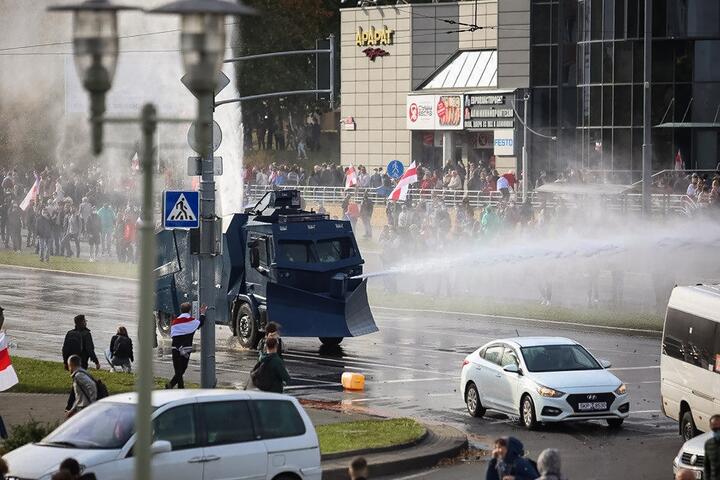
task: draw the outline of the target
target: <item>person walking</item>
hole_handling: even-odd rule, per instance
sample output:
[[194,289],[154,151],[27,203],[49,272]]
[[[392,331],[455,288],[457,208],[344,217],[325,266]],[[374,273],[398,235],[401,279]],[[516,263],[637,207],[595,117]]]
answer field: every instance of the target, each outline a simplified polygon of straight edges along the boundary
[[101,234],[101,221],[99,215],[93,211],[89,215],[85,225],[87,238],[89,244],[90,262],[96,261],[100,254]]
[[360,214],[364,227],[364,238],[372,238],[372,219],[374,207],[373,201],[370,198],[366,190],[363,197],[360,208]]
[[561,473],[561,459],[558,450],[554,449],[545,449],[540,454],[538,458],[538,470],[541,476],[536,480],[565,480]]
[[131,363],[134,362],[133,347],[132,341],[129,337],[127,330],[124,326],[120,326],[117,330],[116,334],[111,337],[109,349],[105,353],[106,358],[114,372],[115,367],[120,367],[122,371],[130,373],[132,369]]
[[349,467],[348,472],[350,480],[368,480],[368,467],[367,460],[363,457],[355,457],[352,461]]
[[65,210],[64,225],[64,234],[61,241],[61,255],[65,254],[68,258],[73,256],[73,251],[71,247],[71,240],[75,245],[75,254],[79,259],[80,253],[80,236],[82,224],[80,216],[78,212],[73,210],[71,206],[67,205]]
[[527,459],[523,457],[524,447],[521,441],[514,437],[502,437],[495,441],[494,446],[488,466],[486,474],[486,480],[506,480],[506,476],[515,480],[534,480],[538,478],[539,474],[533,464]]
[[38,252],[41,262],[47,262],[49,263],[52,240],[52,222],[47,209],[43,208],[40,215],[37,216],[35,229],[38,243]]
[[720,414],[716,414],[711,417],[709,422],[713,435],[711,438],[706,441],[704,449],[705,453],[704,466],[704,471],[703,480],[720,480]]
[[171,389],[176,386],[180,389],[184,389],[184,381],[183,376],[187,368],[192,350],[194,333],[204,324],[206,307],[204,305],[200,310],[200,318],[196,319],[191,315],[192,304],[187,302],[180,305],[181,314],[171,322],[172,356],[174,375],[170,381],[165,386],[166,389]]
[[63,362],[66,370],[68,369],[68,360],[70,356],[75,355],[79,356],[81,360],[81,368],[88,369],[89,360],[92,360],[98,370],[100,367],[99,362],[94,350],[94,344],[91,332],[87,327],[87,321],[84,315],[81,314],[74,317],[75,328],[67,332],[62,347]]
[[115,227],[116,216],[110,205],[107,203],[97,211],[97,213],[100,219],[101,229],[101,237],[102,253],[105,255],[110,255],[112,238]]
[[253,383],[259,390],[277,393],[283,393],[284,385],[290,382],[290,377],[284,365],[283,361],[278,354],[278,347],[279,343],[277,338],[271,337],[266,340],[265,347],[266,353],[262,355],[260,359],[251,372],[251,379]]
[[82,360],[80,356],[76,355],[71,355],[67,360],[67,365],[71,375],[72,381],[72,387],[74,395],[74,401],[72,405],[66,412],[66,417],[69,418],[96,401],[97,399],[97,387],[95,382],[91,375],[82,367]]

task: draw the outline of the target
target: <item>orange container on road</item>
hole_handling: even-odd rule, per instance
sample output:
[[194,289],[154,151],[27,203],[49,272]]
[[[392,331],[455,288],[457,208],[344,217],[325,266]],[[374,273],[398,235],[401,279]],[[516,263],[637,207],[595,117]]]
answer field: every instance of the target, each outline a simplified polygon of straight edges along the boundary
[[341,378],[341,382],[344,389],[349,390],[356,391],[360,391],[364,390],[365,378],[363,374],[352,372],[344,372]]

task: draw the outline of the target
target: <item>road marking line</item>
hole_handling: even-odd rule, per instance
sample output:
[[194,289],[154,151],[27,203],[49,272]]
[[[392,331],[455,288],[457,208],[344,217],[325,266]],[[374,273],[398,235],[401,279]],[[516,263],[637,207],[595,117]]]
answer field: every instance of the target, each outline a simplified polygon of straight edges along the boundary
[[634,413],[636,414],[641,413],[661,413],[661,410],[631,410],[630,412],[631,414]]
[[365,383],[384,384],[404,383],[433,381],[448,380],[458,380],[461,378],[459,377],[452,377],[430,378],[426,378],[404,379],[386,380],[380,381],[371,381]]
[[440,375],[445,375],[454,379],[454,374],[452,373],[439,371],[435,370],[423,369],[378,363],[359,360],[341,360],[333,359],[312,355],[304,355],[289,353],[285,353],[284,356],[289,358],[292,357],[304,359],[311,359],[317,361],[329,362],[343,364],[343,367],[349,367],[345,364],[352,362],[362,366],[386,368],[426,373],[434,373]]
[[600,325],[586,324],[578,322],[568,322],[518,317],[499,315],[484,314],[480,313],[451,311],[428,309],[415,309],[391,307],[377,306],[370,305],[373,308],[404,312],[434,313],[441,314],[475,316],[500,319],[560,325],[567,325],[608,330],[625,331],[641,333],[651,333],[658,336],[661,332],[657,330],[641,329],[622,327],[616,327]]

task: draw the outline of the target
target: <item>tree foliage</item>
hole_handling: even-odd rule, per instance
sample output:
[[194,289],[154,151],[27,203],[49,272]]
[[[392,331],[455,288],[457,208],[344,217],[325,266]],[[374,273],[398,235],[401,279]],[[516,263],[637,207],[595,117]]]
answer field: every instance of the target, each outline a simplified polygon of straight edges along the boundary
[[[316,41],[326,38],[332,33],[336,33],[336,46],[339,46],[340,8],[339,0],[242,0],[246,4],[253,7],[259,12],[258,16],[241,18],[239,26],[239,43],[234,49],[235,55],[239,56],[290,50],[312,49],[316,47]],[[316,77],[315,68],[315,55],[297,55],[247,61],[237,64],[238,86],[241,96],[275,92],[315,88]],[[243,121],[248,125],[253,125],[266,114],[284,118],[290,113],[296,118],[302,117],[305,113],[316,108],[327,108],[327,101],[317,104],[314,94],[243,102]]]

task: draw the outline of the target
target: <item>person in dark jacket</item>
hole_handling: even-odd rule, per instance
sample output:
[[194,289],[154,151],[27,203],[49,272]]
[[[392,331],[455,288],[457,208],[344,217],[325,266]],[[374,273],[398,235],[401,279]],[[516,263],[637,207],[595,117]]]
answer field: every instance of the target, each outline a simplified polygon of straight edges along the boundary
[[[94,350],[94,344],[90,330],[87,327],[87,322],[84,315],[78,315],[74,317],[75,328],[67,332],[66,336],[63,343],[62,352],[64,368],[69,371],[68,360],[71,356],[76,355],[81,358],[81,366],[84,370],[88,369],[89,360],[93,361],[98,370],[100,367],[99,362]],[[75,394],[74,389],[71,389],[69,395],[66,407],[66,411],[71,409],[75,402]]]
[[269,338],[276,338],[278,342],[277,353],[282,359],[283,351],[283,345],[281,337],[280,339],[279,325],[274,322],[270,322],[266,325],[265,332],[265,336],[259,341],[257,349],[259,353],[259,360],[263,355],[267,354],[266,343]]
[[705,452],[703,480],[720,480],[720,415],[716,414],[710,418],[710,428],[713,433],[713,437],[707,440],[704,448]]
[[83,369],[88,369],[89,360],[92,360],[98,370],[100,367],[99,362],[94,350],[94,344],[91,332],[87,327],[87,320],[83,314],[74,317],[75,328],[67,332],[62,349],[63,362],[66,370],[68,369],[67,360],[72,355],[78,355],[81,359],[81,365]]
[[196,331],[204,325],[206,307],[202,306],[200,310],[200,319],[195,319],[191,313],[192,307],[191,303],[182,303],[180,307],[181,314],[172,321],[171,326],[172,350],[172,356],[174,372],[174,376],[165,386],[166,389],[173,389],[176,385],[180,389],[184,388],[184,381],[183,377],[188,365],[193,346],[193,338]]
[[124,326],[118,327],[116,335],[112,336],[109,349],[106,353],[106,357],[111,366],[114,371],[116,367],[120,367],[124,372],[131,373],[131,363],[134,362],[133,347],[132,341],[129,337],[127,330]]
[[367,192],[365,192],[361,203],[360,212],[361,218],[364,225],[364,238],[372,238],[372,220],[374,205]]
[[283,361],[278,354],[278,347],[279,343],[277,338],[273,337],[267,339],[265,345],[266,353],[261,356],[260,363],[265,363],[266,372],[268,384],[267,388],[261,388],[261,390],[277,393],[283,393],[284,385],[290,382],[290,377],[285,366]]
[[41,262],[49,262],[49,258],[52,250],[52,222],[47,209],[43,208],[40,215],[36,217],[35,231],[38,239],[38,251]]
[[507,477],[511,477],[514,480],[535,480],[540,476],[534,465],[527,459],[523,457],[524,449],[523,444],[517,439],[513,437],[503,437],[496,440],[492,454],[492,458],[488,465],[486,476],[486,480],[503,480]]

